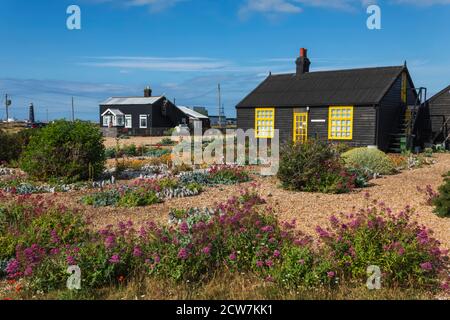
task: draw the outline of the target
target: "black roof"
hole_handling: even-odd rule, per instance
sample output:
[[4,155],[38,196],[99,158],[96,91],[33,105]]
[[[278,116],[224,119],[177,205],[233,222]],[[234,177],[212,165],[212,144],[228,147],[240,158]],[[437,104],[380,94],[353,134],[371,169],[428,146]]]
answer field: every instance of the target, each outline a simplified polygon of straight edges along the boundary
[[337,105],[370,105],[379,103],[403,71],[408,69],[404,66],[395,66],[391,67],[383,67],[329,71],[310,72],[299,75],[293,74],[270,75],[252,92],[237,105],[238,108],[245,107],[291,107]]
[[437,93],[427,101],[431,102],[433,101],[442,95],[443,94],[447,92],[450,92],[450,85],[448,86],[439,92]]

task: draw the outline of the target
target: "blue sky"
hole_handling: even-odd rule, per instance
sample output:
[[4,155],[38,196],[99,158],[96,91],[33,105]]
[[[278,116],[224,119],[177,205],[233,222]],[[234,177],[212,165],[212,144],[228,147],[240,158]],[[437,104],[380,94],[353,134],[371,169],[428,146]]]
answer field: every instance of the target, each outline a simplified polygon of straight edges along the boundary
[[[217,113],[217,83],[221,83],[227,116],[235,116],[234,106],[271,72],[276,73],[293,72],[300,47],[308,48],[313,70],[321,70],[390,65],[401,65],[406,59],[416,85],[428,87],[431,94],[440,90],[450,83],[450,40],[450,0],[395,0],[377,1],[382,11],[382,30],[368,30],[366,7],[375,1],[359,0],[73,0],[1,0],[0,8],[0,103],[4,104],[4,93],[10,93],[13,102],[11,112],[15,118],[26,118],[29,103],[34,102],[38,119],[45,120],[47,108],[50,119],[70,117],[70,96],[75,96],[76,117],[94,120],[98,117],[98,103],[110,96],[142,95],[143,87],[150,85],[155,95],[163,94],[181,105],[208,107],[212,115]],[[82,30],[71,30],[66,29],[66,8],[72,4],[80,5]],[[0,107],[0,118],[4,118],[5,109]]]

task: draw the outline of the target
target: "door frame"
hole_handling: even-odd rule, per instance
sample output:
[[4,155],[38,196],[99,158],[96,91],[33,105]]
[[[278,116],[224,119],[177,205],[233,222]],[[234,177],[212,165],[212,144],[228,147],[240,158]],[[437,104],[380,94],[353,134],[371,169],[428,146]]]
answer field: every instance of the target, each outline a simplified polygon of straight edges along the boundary
[[298,137],[296,133],[297,129],[297,116],[304,116],[305,118],[305,122],[306,126],[305,131],[305,138],[304,142],[307,142],[308,140],[308,112],[294,112],[293,115],[293,139],[294,143],[298,141],[297,140]]

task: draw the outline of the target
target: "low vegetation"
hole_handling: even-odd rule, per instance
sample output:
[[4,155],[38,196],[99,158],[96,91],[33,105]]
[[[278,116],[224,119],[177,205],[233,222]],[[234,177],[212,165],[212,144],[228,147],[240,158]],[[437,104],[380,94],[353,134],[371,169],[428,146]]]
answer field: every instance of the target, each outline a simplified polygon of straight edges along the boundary
[[357,173],[353,172],[345,168],[338,152],[328,143],[316,140],[310,140],[303,144],[290,144],[282,149],[280,159],[280,167],[278,172],[278,176],[284,188],[291,190],[311,192],[336,193],[345,193],[350,191],[356,187]]
[[435,207],[435,212],[438,216],[443,217],[450,217],[450,176],[448,173],[443,183],[438,190],[438,195],[435,195],[432,200],[432,203]]
[[100,176],[103,172],[105,161],[103,139],[101,132],[97,127],[89,123],[80,121],[72,122],[61,120],[53,123],[39,130],[39,132],[31,138],[30,142],[26,147],[20,158],[20,167],[32,178],[37,180],[46,181],[57,179],[62,179],[68,182],[74,182],[83,180],[94,179]]
[[360,168],[368,171],[373,174],[386,175],[392,174],[395,172],[395,168],[392,162],[387,155],[383,152],[375,148],[356,148],[348,151],[342,154],[342,157],[347,167]]
[[[330,226],[317,226],[320,242],[313,244],[312,239],[296,231],[295,222],[279,222],[275,214],[255,191],[248,190],[209,210],[195,209],[171,213],[171,224],[160,226],[150,221],[137,228],[130,220],[95,232],[88,221],[78,213],[42,200],[38,197],[23,197],[17,202],[4,201],[0,206],[1,250],[0,259],[9,281],[21,281],[24,295],[32,296],[38,292],[50,295],[58,293],[60,297],[92,297],[111,288],[118,294],[124,287],[151,282],[156,286],[171,283],[179,287],[188,282],[196,287],[195,292],[201,292],[221,275],[230,278],[252,279],[256,283],[266,282],[266,287],[272,287],[272,297],[287,292],[327,291],[329,295],[350,288],[358,288],[367,282],[367,266],[378,265],[382,271],[382,284],[386,291],[400,288],[437,292],[448,289],[448,255],[432,236],[432,231],[416,224],[411,218],[414,213],[410,208],[395,214],[382,203],[370,203],[366,208],[338,217],[330,216]],[[66,289],[67,267],[78,264],[82,271],[81,291],[71,292]]]
[[130,186],[126,185],[114,186],[106,190],[84,196],[81,201],[85,204],[97,207],[111,206],[126,207],[135,207],[146,206],[161,202],[166,199],[193,196],[199,194],[202,190],[201,184],[193,183],[181,183],[178,179],[172,178],[165,178],[161,179],[140,179]]

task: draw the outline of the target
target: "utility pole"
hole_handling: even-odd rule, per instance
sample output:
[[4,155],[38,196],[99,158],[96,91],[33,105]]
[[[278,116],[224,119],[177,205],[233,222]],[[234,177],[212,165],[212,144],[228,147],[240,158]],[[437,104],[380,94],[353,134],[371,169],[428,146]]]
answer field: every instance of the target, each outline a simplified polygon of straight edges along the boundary
[[222,127],[222,123],[221,110],[221,87],[219,82],[218,87],[218,108],[219,122],[219,126]]
[[49,123],[49,116],[48,107],[46,110],[46,114],[47,124]]
[[10,121],[9,120],[9,107],[11,104],[11,100],[8,99],[8,94],[5,95],[5,99],[6,115],[6,122]]
[[75,118],[74,107],[74,98],[72,95],[72,105],[71,103],[72,107],[72,122],[75,122]]

